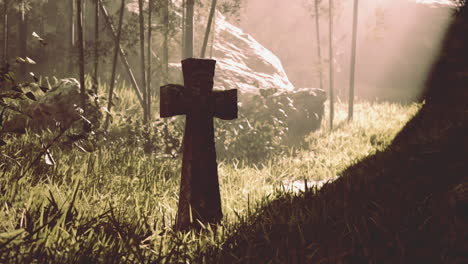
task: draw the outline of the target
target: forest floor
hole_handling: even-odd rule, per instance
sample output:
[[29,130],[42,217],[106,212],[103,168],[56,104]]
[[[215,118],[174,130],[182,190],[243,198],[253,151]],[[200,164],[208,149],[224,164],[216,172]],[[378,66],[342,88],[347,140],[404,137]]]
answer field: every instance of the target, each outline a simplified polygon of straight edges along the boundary
[[[262,163],[252,164],[239,160],[218,162],[224,219],[215,231],[209,227],[201,233],[194,232],[174,234],[170,229],[174,222],[177,207],[181,160],[156,157],[139,148],[124,147],[120,144],[106,144],[93,152],[87,153],[76,149],[68,150],[52,147],[51,152],[55,158],[55,165],[50,167],[44,159],[33,169],[23,165],[34,159],[37,153],[30,145],[39,140],[33,135],[24,135],[13,144],[6,146],[2,153],[4,163],[8,159],[12,161],[8,168],[2,170],[1,185],[5,191],[0,196],[0,263],[196,263],[206,261],[205,255],[223,247],[227,238],[236,233],[240,224],[262,212],[262,206],[292,190],[289,185],[307,181],[310,188],[316,182],[330,180],[340,176],[342,171],[366,157],[384,150],[405,124],[419,110],[420,105],[402,105],[387,103],[359,102],[355,108],[355,119],[350,124],[346,122],[346,105],[338,102],[336,109],[335,129],[329,130],[327,117],[323,121],[322,128],[308,136],[300,148],[292,149],[287,153],[274,153]],[[126,95],[126,91],[118,90],[117,95],[121,100],[115,110],[130,114],[138,108],[131,103],[132,97]],[[18,175],[22,175],[21,179],[12,181]]]

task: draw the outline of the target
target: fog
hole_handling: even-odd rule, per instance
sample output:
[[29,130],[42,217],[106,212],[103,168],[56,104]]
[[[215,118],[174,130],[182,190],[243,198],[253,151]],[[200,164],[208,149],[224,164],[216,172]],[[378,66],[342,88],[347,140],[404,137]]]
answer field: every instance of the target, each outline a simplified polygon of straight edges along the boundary
[[[448,6],[449,1],[420,0],[416,1],[402,0],[360,0],[357,45],[356,86],[356,97],[368,99],[385,99],[403,101],[410,101],[418,97],[430,67],[437,54],[452,11]],[[305,87],[319,87],[319,73],[313,0],[247,0],[241,14],[240,27],[255,38],[263,45],[274,52],[281,60],[288,76],[296,88]],[[334,30],[334,48],[335,86],[337,96],[341,99],[346,99],[349,84],[349,73],[352,27],[353,0],[335,1]],[[322,0],[319,8],[322,63],[324,78],[324,89],[328,91],[328,38],[328,22],[329,16],[328,1]]]

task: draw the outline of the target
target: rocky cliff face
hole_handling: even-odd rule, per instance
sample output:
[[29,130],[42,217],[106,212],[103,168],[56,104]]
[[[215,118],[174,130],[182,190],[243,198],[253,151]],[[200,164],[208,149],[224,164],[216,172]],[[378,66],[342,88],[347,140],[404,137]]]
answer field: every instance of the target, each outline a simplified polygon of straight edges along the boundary
[[273,88],[292,91],[294,87],[288,78],[278,57],[254,39],[251,35],[247,34],[237,27],[229,23],[222,14],[218,12],[216,20],[215,40],[213,48],[213,59],[218,60],[215,83],[215,87],[227,89],[232,89],[237,88],[244,92],[257,93],[259,89],[266,89]]
[[[222,90],[229,89],[239,89],[242,93],[251,94],[258,94],[260,89],[275,89],[292,91],[294,87],[285,72],[280,59],[251,36],[238,27],[228,22],[222,14],[217,11],[216,18],[216,24],[214,32],[215,39],[213,45],[212,58],[217,60],[214,88]],[[180,63],[172,63],[171,67],[173,70],[173,79],[181,81],[180,76]]]

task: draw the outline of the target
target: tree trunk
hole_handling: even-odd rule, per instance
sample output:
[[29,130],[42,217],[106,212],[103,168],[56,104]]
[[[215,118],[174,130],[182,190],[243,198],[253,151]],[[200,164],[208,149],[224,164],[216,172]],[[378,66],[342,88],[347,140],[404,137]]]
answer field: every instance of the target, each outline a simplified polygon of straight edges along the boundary
[[333,8],[334,8],[333,4],[333,0],[329,0],[329,60],[330,58],[329,67],[329,79],[330,85],[329,89],[330,103],[330,130],[334,129],[333,128],[334,112],[334,79],[333,70],[334,66],[333,45]]
[[186,5],[186,12],[185,33],[185,46],[184,44],[185,50],[185,55],[184,59],[193,57],[193,27],[194,7],[194,0],[187,0]]
[[148,60],[147,71],[146,78],[147,76],[147,104],[148,118],[151,122],[151,84],[152,78],[151,65],[151,61],[152,53],[151,55],[152,41],[152,18],[153,0],[149,0],[148,15],[148,34],[147,39],[147,56]]
[[164,3],[163,18],[164,22],[164,29],[163,50],[163,83],[166,84],[168,83],[168,76],[169,72],[168,71],[169,51],[168,43],[169,39],[169,0],[165,0]]
[[[20,57],[24,58],[27,57],[27,40],[28,42],[27,33],[27,20],[25,10],[25,5],[24,0],[20,3],[19,21],[19,35],[18,33],[19,39],[19,48]],[[22,79],[26,77],[27,65],[26,63],[21,63],[20,66],[19,73],[19,77]]]
[[213,49],[216,33],[216,11],[213,18],[213,26],[211,35],[210,50],[210,58],[213,58]]
[[3,34],[3,39],[4,43],[3,50],[3,63],[6,65],[8,61],[8,5],[9,1],[8,0],[4,0],[4,7],[3,11],[4,15]]
[[77,0],[77,26],[78,32],[79,64],[80,83],[81,103],[81,107],[85,112],[86,100],[85,77],[84,74],[84,51],[83,24],[82,9],[83,5],[82,4],[82,0]]
[[358,10],[359,0],[354,0],[353,30],[352,37],[351,61],[350,72],[350,81],[348,110],[348,121],[351,121],[353,119],[354,103],[354,96],[355,76],[356,54],[357,31],[358,17]]
[[143,108],[145,104],[142,97],[141,92],[139,88],[135,78],[132,70],[125,55],[124,51],[120,45],[120,41],[117,36],[118,34],[115,30],[114,26],[113,26],[107,10],[102,2],[103,1],[100,1],[100,5],[103,17],[110,31],[113,38],[114,42],[119,44],[119,46],[118,51],[120,55],[125,68],[128,74],[133,87],[136,93],[138,100]]
[[209,16],[205,34],[200,57],[203,58],[205,57],[206,50],[210,33],[214,14],[216,9],[217,0],[212,0],[212,2]]
[[[119,16],[119,21],[117,35],[115,38],[115,42],[114,53],[112,68],[110,86],[108,98],[108,104],[107,108],[108,112],[106,116],[104,128],[106,131],[108,127],[110,119],[110,113],[112,105],[113,92],[115,84],[115,79],[117,63],[119,52],[120,50],[121,52],[120,41],[122,29],[123,16],[125,7],[125,0],[121,0],[121,4]],[[103,13],[106,15],[105,9],[103,9]],[[102,1],[101,3],[101,7],[103,7]]]
[[148,95],[147,94],[146,77],[145,56],[145,52],[144,31],[144,19],[143,0],[138,0],[139,10],[139,17],[140,39],[140,65],[141,69],[142,87],[144,105],[143,108],[143,119],[145,124],[148,124],[148,116],[147,99]]
[[74,24],[75,10],[74,11],[75,6],[74,4],[75,0],[68,0],[70,5],[69,8],[69,36],[69,52],[68,69],[68,74],[69,74],[73,75],[74,69],[74,61],[72,58],[74,57],[75,37],[75,28]]
[[320,0],[315,0],[315,14],[316,30],[316,34],[317,48],[319,64],[319,74],[320,88],[324,89],[323,88],[323,80],[322,61],[321,50],[320,37],[320,33],[319,14],[319,5],[318,1]]
[[185,33],[186,25],[186,0],[182,0],[182,16],[181,35],[181,51],[182,59],[186,58],[185,49]]
[[100,14],[99,1],[101,0],[95,0],[95,23],[94,28],[95,26],[94,47],[94,73],[93,77],[94,85],[94,92],[97,96],[98,90],[98,76],[99,56],[99,12]]

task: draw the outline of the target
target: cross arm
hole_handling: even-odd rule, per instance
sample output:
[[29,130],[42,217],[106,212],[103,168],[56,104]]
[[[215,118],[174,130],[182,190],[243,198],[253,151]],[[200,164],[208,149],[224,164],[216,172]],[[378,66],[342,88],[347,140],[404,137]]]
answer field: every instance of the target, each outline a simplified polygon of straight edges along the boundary
[[230,89],[232,90],[220,91],[214,91],[213,93],[215,102],[214,105],[214,116],[224,120],[229,120],[236,119],[238,116],[237,93],[237,89]]
[[189,110],[188,105],[184,91],[184,86],[176,84],[168,84],[160,87],[160,117],[170,117],[178,115],[182,115],[187,114]]

